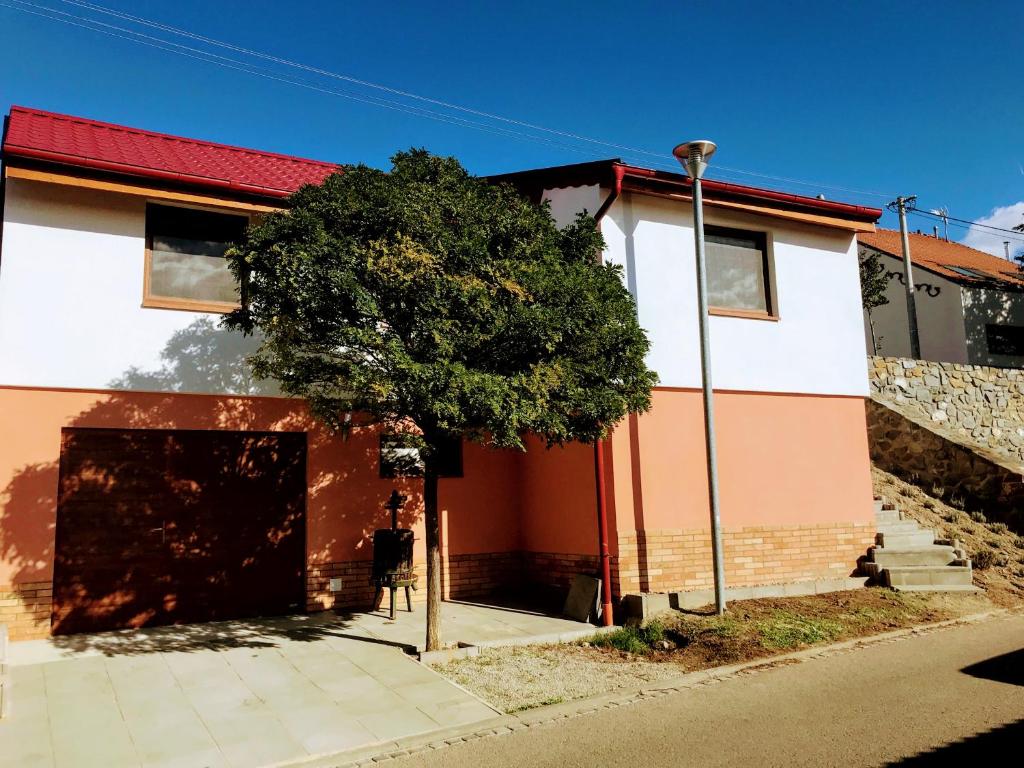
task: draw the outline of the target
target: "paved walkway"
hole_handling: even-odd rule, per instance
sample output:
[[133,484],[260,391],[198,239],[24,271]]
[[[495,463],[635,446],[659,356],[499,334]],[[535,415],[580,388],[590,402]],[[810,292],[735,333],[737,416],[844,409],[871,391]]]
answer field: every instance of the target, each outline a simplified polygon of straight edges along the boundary
[[899,766],[996,765],[1019,764],[1024,732],[1024,617],[1019,614],[873,645],[796,664],[789,664],[621,707],[616,707],[398,759],[385,764],[397,768],[519,768],[523,766],[556,768],[719,766]]
[[405,613],[406,623],[387,624],[380,616],[342,619],[325,615],[74,636],[11,644],[11,714],[0,723],[0,765],[4,768],[82,768],[239,766],[249,768],[325,754],[432,730],[466,724],[495,716],[494,710],[406,655],[385,635],[406,633],[414,621]]

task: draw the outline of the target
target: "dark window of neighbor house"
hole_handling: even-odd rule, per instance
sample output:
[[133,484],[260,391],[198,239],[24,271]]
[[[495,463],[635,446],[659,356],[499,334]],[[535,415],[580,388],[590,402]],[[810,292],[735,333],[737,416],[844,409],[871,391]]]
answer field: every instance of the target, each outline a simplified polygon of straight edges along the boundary
[[992,354],[1024,356],[1024,326],[1016,326],[996,324],[986,324],[986,339],[988,351]]
[[770,317],[774,314],[766,233],[709,226],[705,228],[706,239],[708,300],[709,308],[735,314]]
[[146,210],[146,258],[143,306],[221,312],[229,311],[239,305],[239,288],[223,256],[230,244],[241,239],[249,222],[248,216],[216,212],[200,209],[149,204]]
[[[409,439],[399,434],[383,434],[380,438],[380,474],[382,478],[419,477],[423,475],[424,465],[418,448],[411,445]],[[443,440],[440,447],[439,462],[439,477],[457,478],[463,476],[462,455],[462,440],[457,438]]]

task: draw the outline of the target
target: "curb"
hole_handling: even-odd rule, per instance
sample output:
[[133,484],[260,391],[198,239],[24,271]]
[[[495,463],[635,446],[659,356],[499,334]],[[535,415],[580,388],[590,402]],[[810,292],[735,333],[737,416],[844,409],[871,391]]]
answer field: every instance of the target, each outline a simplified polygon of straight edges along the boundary
[[915,626],[875,635],[763,658],[748,662],[696,671],[654,683],[568,702],[543,706],[510,715],[382,742],[327,756],[312,757],[301,761],[282,764],[279,768],[362,768],[406,756],[440,750],[458,744],[511,733],[605,710],[626,706],[742,676],[756,674],[782,666],[833,656],[883,644],[1018,613],[1009,609],[999,609],[934,623]]

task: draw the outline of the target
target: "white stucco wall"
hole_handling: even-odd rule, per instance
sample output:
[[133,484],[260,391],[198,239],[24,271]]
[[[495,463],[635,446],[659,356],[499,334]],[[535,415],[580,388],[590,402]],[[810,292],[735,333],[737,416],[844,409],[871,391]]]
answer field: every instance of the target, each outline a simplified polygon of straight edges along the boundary
[[602,191],[597,185],[545,190],[542,199],[549,202],[552,216],[559,227],[563,227],[573,222],[580,211],[587,211],[591,216],[595,215],[607,195],[607,191],[602,195]]
[[[778,321],[715,316],[710,319],[715,389],[866,396],[868,389],[855,237],[852,233],[709,207],[705,209],[705,223],[767,232],[773,269]],[[637,302],[640,321],[653,343],[648,364],[659,373],[661,386],[700,387],[700,379],[692,207],[688,203],[626,193],[615,202],[600,224],[607,243],[606,260],[623,266],[627,285]]]
[[272,386],[251,380],[243,358],[256,348],[253,339],[218,328],[219,315],[142,307],[145,242],[145,199],[7,178],[0,274],[0,385],[252,394],[272,394]]
[[[965,332],[963,300],[960,285],[924,269],[914,269],[913,274],[921,353],[923,359],[944,362],[969,363]],[[902,281],[903,260],[881,253],[881,263],[885,266],[888,277],[886,292],[889,303],[871,311],[877,346],[874,355],[897,357],[911,357],[905,287]],[[871,352],[871,338],[865,313],[865,331],[867,346]]]

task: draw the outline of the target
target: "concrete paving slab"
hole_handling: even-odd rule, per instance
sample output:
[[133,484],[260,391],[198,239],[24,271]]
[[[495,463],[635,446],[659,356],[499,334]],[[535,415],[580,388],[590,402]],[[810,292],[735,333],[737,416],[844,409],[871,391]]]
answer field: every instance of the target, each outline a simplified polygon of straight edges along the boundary
[[223,768],[227,763],[216,742],[196,712],[187,706],[169,707],[159,711],[147,710],[134,711],[126,719],[126,725],[143,767],[158,766],[162,768],[191,768],[195,766],[206,768]]
[[[12,698],[12,716],[0,723],[0,768],[90,768],[182,768],[196,766],[251,768],[310,757],[494,718],[496,711],[409,657],[401,647],[423,642],[423,610],[389,623],[384,616],[303,616],[66,637],[12,644],[9,655]],[[445,603],[446,637],[463,642],[525,642],[532,636],[577,631],[585,625],[528,611],[505,611],[495,606]]]
[[394,739],[408,733],[417,733],[437,729],[441,724],[410,704],[390,709],[389,711],[362,716],[358,718],[359,723],[373,733],[380,740]]
[[292,738],[299,742],[309,754],[323,754],[355,748],[361,745],[374,742],[378,740],[372,732],[339,709],[334,705],[326,707],[317,707],[289,710],[279,713],[281,722]]

